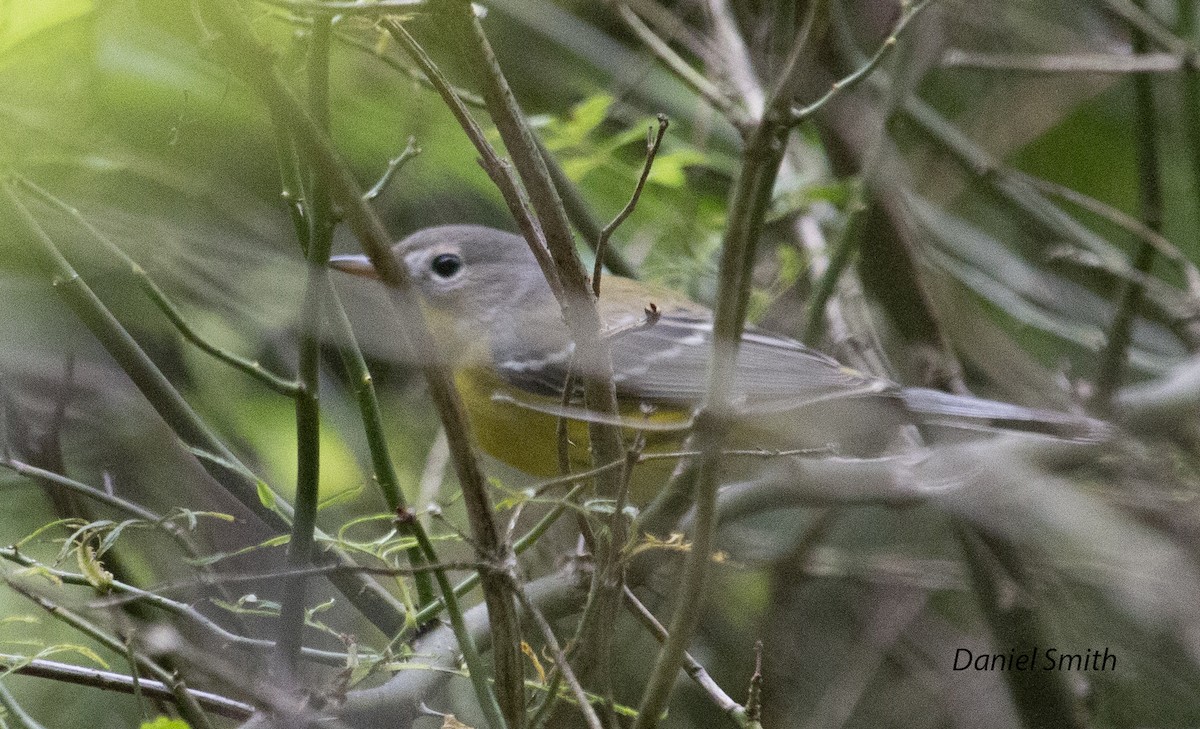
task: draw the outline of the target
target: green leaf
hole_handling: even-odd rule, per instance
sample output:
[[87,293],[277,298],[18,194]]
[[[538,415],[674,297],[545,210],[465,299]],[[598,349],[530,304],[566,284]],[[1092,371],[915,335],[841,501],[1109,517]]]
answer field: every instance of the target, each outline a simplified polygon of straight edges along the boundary
[[276,496],[267,483],[259,478],[256,483],[257,494],[261,504],[265,507],[273,511],[276,509]]
[[190,725],[182,719],[163,716],[159,716],[152,720],[140,724],[140,729],[190,729]]
[[660,154],[656,157],[650,174],[647,179],[648,183],[653,183],[674,189],[682,188],[686,182],[685,168],[689,166],[700,165],[706,162],[706,156],[697,150],[690,148],[684,148],[665,154]]
[[112,586],[114,579],[113,575],[105,569],[91,545],[82,545],[76,551],[78,567],[90,585],[100,591],[106,591]]
[[3,2],[3,22],[0,26],[0,56],[27,40],[38,34],[74,20],[93,11],[94,7],[94,0],[39,0],[35,2]]
[[547,125],[546,134],[547,144],[551,149],[556,150],[582,145],[590,134],[597,129],[606,117],[614,100],[612,96],[605,94],[598,94],[587,98],[572,108],[566,119],[556,120]]

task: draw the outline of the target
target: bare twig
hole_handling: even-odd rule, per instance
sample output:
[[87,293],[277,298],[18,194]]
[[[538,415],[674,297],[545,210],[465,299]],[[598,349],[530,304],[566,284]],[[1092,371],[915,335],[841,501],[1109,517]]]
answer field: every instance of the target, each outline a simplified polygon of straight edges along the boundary
[[1190,296],[1200,301],[1200,270],[1166,237],[1130,215],[1095,198],[1063,185],[1033,176],[1016,173],[1032,187],[1046,194],[1061,198],[1107,220],[1134,235],[1141,241],[1155,248],[1158,253],[1178,266],[1182,274]]
[[268,371],[259,362],[249,360],[214,344],[206,339],[189,324],[176,306],[142,267],[109,238],[93,225],[75,208],[27,178],[19,177],[18,182],[42,199],[69,216],[89,234],[92,238],[129,268],[141,288],[185,339],[206,353],[255,378],[273,390],[288,397],[295,397],[298,390],[298,384]]
[[731,97],[682,58],[661,38],[641,20],[639,16],[624,3],[617,3],[616,12],[626,25],[669,70],[706,100],[717,110],[727,117],[732,124],[743,133],[751,121],[746,113]]
[[[132,694],[139,690],[148,697],[158,700],[171,701],[175,696],[173,689],[161,681],[122,674],[44,659],[31,659],[20,655],[0,654],[0,666],[13,673],[123,693]],[[254,712],[253,706],[210,692],[186,688],[188,693],[200,706],[214,714],[241,721],[250,718]]]
[[863,66],[832,84],[831,88],[818,99],[805,106],[791,108],[791,123],[799,124],[808,119],[838,95],[854,88],[871,74],[887,57],[896,46],[899,38],[911,21],[917,17],[933,0],[922,0],[903,13],[890,34],[882,43],[876,52]]
[[[118,654],[124,654],[128,651],[122,641],[85,618],[45,597],[4,574],[1,578],[12,589],[44,610],[53,617],[90,638],[106,648]],[[187,691],[186,686],[178,674],[171,672],[140,652],[132,651],[136,666],[146,671],[170,688],[172,700],[189,725],[198,729],[214,729],[206,714],[192,695]]]
[[767,99],[761,120],[749,134],[741,168],[731,198],[722,255],[714,327],[714,342],[705,401],[697,418],[696,436],[700,452],[696,493],[696,517],[692,537],[693,544],[681,576],[677,607],[671,622],[668,640],[663,644],[643,695],[633,729],[653,729],[667,704],[682,657],[701,617],[711,554],[714,546],[717,518],[716,502],[721,448],[729,425],[737,351],[745,320],[755,253],[772,190],[785,154],[790,126],[790,104],[800,80],[799,62],[813,38],[825,31],[827,2],[814,0],[792,43],[789,55]]
[[592,280],[592,290],[596,298],[600,296],[602,269],[608,242],[612,234],[629,216],[635,209],[652,168],[653,163],[669,124],[667,117],[659,113],[657,133],[652,126],[648,131],[646,158],[640,176],[629,201],[613,220],[601,230],[596,248],[596,256]]
[[[1146,227],[1156,233],[1161,233],[1163,221],[1163,195],[1158,163],[1159,142],[1152,79],[1144,74],[1133,77],[1136,115],[1134,126],[1139,186],[1139,214]],[[1120,384],[1127,362],[1133,327],[1144,297],[1144,287],[1137,282],[1127,279],[1122,286],[1115,314],[1097,370],[1092,404],[1100,413],[1109,410],[1112,398]],[[1154,263],[1155,247],[1145,238],[1139,245],[1132,267],[1140,273],[1150,273]],[[1147,51],[1150,39],[1143,25],[1131,20],[1131,35],[1134,54]]]
[[1170,73],[1200,68],[1200,60],[1193,56],[1162,52],[1133,55],[1110,53],[1040,54],[990,53],[951,48],[942,55],[941,64],[942,68],[968,68],[990,70],[1041,73],[1096,74]]
[[522,586],[514,583],[512,587],[522,607],[534,620],[542,634],[543,638],[555,659],[557,669],[571,690],[584,717],[589,729],[603,729],[601,722],[580,682],[572,670],[565,654],[544,614],[530,601]]
[[[743,729],[748,729],[750,724],[746,710],[727,694],[711,677],[703,665],[685,651],[682,662],[683,669],[704,692],[716,706],[732,720],[734,724]],[[630,612],[652,633],[657,641],[661,643],[667,639],[668,635],[667,629],[662,625],[648,608],[638,599],[631,589],[626,587],[623,592],[625,603]]]
[[415,137],[410,136],[402,153],[389,161],[385,172],[375,184],[364,195],[364,200],[371,201],[375,199],[387,188],[394,176],[405,163],[422,153],[422,149],[416,145]]
[[393,19],[387,18],[380,23],[420,67],[425,76],[438,92],[480,155],[481,164],[501,193],[556,297],[561,302],[563,298],[562,288],[545,244],[545,237],[540,224],[530,211],[528,201],[512,169],[499,155],[487,139],[486,134],[467,109],[457,90],[452,86],[430,57],[403,25]]
[[[455,41],[475,75],[490,114],[529,195],[530,202],[538,217],[553,264],[553,273],[562,288],[560,304],[565,325],[576,347],[576,356],[589,363],[589,376],[584,379],[584,407],[604,415],[615,416],[618,412],[609,348],[601,336],[602,322],[559,195],[529,127],[499,65],[494,52],[468,1],[447,2],[447,12],[440,16],[444,21],[444,29]],[[595,676],[606,685],[597,692],[608,697],[613,626],[623,576],[619,552],[625,540],[626,526],[624,515],[613,513],[603,543],[596,548],[597,566],[588,608],[580,624],[578,645],[587,646],[587,656],[595,662]],[[608,423],[588,423],[589,437],[594,465],[623,459],[624,448],[620,429]],[[615,498],[623,484],[619,473],[604,472],[596,478],[597,489],[602,497]],[[511,657],[515,674],[522,659],[515,651]],[[507,637],[499,633],[494,637],[498,645]],[[528,239],[535,248],[538,241]]]
[[[242,504],[277,532],[287,531],[293,507],[273,490],[273,509],[265,506],[259,496],[259,488],[269,488],[228,448],[191,407],[70,264],[18,196],[14,180],[6,180],[0,187],[0,208],[6,208],[4,218],[17,224],[14,233],[27,239],[38,256],[43,273],[54,284],[56,292],[109,353],[155,410],[190,449],[207,473]],[[403,623],[403,606],[377,584],[363,575],[346,574],[335,576],[335,584],[355,606],[385,633],[394,633]],[[348,557],[338,549],[333,558],[343,563],[349,563]]]
[[[207,4],[208,16],[231,51],[232,66],[263,99],[274,118],[289,127],[299,148],[309,157],[315,171],[326,180],[332,197],[383,281],[391,291],[408,351],[437,353],[439,349],[424,321],[424,316],[405,270],[397,262],[390,251],[390,236],[376,213],[363,201],[361,188],[317,123],[288,88],[274,63],[271,51],[258,40],[232,0],[220,0]],[[420,365],[434,404],[444,424],[477,543],[495,551],[479,555],[482,563],[506,565],[509,558],[492,518],[488,487],[472,444],[464,409],[450,376],[436,356]],[[489,722],[498,728],[507,726],[488,679],[488,674],[457,607],[452,587],[442,572],[435,573],[468,666],[477,697]],[[497,590],[485,580],[485,596],[489,598],[489,617],[502,620],[503,601],[511,602],[511,597]],[[388,634],[399,633],[399,627]]]
[[[137,600],[179,616],[208,633],[222,644],[266,652],[274,649],[274,641],[246,637],[230,632],[205,616],[190,605],[166,597],[161,593],[182,586],[169,586],[150,591],[114,579],[106,586],[114,593],[121,596],[120,600]],[[13,548],[1,548],[0,558],[28,567],[35,567],[37,573],[71,585],[89,586],[93,584],[87,575],[67,572],[38,562]],[[348,654],[304,648],[301,655],[307,660],[333,666],[345,666],[348,658]],[[270,578],[272,575],[252,575],[254,581]],[[328,571],[315,567],[310,574],[323,574]]]

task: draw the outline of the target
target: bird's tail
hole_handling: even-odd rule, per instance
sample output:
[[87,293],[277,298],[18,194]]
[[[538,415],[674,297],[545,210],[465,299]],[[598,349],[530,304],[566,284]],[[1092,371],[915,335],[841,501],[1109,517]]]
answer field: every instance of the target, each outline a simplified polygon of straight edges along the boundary
[[1043,433],[1076,439],[1098,441],[1106,440],[1113,435],[1114,428],[1107,423],[1084,415],[1028,407],[968,396],[955,395],[928,388],[904,388],[899,393],[906,409],[919,417],[921,423],[961,428],[973,428],[986,427]]

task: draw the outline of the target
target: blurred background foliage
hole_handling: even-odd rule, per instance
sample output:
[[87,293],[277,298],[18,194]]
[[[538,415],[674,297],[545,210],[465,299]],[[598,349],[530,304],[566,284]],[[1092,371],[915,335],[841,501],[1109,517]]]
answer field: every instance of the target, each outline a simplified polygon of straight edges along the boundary
[[[797,337],[803,335],[804,305],[862,183],[869,201],[858,255],[837,293],[848,325],[817,343],[839,357],[867,350],[886,357],[885,373],[911,385],[958,383],[1000,400],[1079,411],[1087,399],[1137,238],[1102,214],[1039,192],[1023,175],[1044,178],[1136,217],[1139,172],[1131,75],[998,70],[961,61],[963,54],[1129,54],[1129,30],[1114,1],[937,0],[870,81],[799,130],[777,186],[756,272],[752,318]],[[992,650],[989,629],[953,531],[955,518],[983,525],[1021,550],[1033,594],[1052,645],[1073,652],[1106,647],[1119,657],[1118,672],[1067,676],[1090,727],[1193,726],[1200,721],[1195,407],[1169,422],[1132,421],[1120,443],[1067,474],[1048,474],[983,445],[948,459],[976,483],[911,508],[858,507],[761,509],[723,524],[717,582],[693,653],[736,699],[750,680],[756,639],[766,642],[765,727],[1010,727],[1023,723],[1000,675],[950,671],[954,649]],[[296,470],[293,404],[182,342],[118,259],[84,230],[92,225],[147,271],[203,335],[284,375],[294,372],[304,265],[280,190],[275,139],[262,106],[212,55],[207,30],[185,0],[0,0],[0,168],[34,182],[79,215],[30,195],[28,204],[64,254],[188,400],[265,481],[287,494]],[[613,241],[638,273],[709,303],[741,141],[735,126],[653,58],[608,3],[567,0],[492,0],[483,21],[519,101],[599,222],[624,206],[642,166],[646,128],[663,112],[672,124],[638,207]],[[238,523],[202,517],[196,530],[208,553],[234,552],[268,538],[255,520],[213,484],[104,351],[61,303],[0,219],[0,387],[5,409],[4,451],[26,458],[59,455],[63,472],[165,512],[177,506],[236,515]],[[337,23],[332,68],[332,138],[366,187],[413,138],[421,149],[376,202],[396,237],[436,223],[474,222],[513,229],[502,203],[457,124],[385,35],[359,17]],[[417,377],[402,363],[378,290],[338,279],[381,392],[392,453],[411,503],[442,502],[449,522],[462,522],[436,441],[438,425]],[[332,365],[322,395],[321,525],[328,530],[386,509],[373,484],[353,394]],[[1197,349],[1197,293],[1179,265],[1160,259],[1133,332],[1126,383],[1169,382]],[[1192,263],[1200,260],[1195,163],[1182,74],[1159,74],[1154,85],[1164,195],[1162,234]],[[54,727],[130,727],[144,711],[133,699],[17,676],[3,679],[29,711]],[[836,1],[824,54],[812,61],[812,98],[874,50],[897,15],[894,2]],[[46,646],[83,645],[72,659],[125,671],[123,659],[64,629],[15,592],[3,592],[0,652],[34,654]],[[750,0],[730,4],[760,78],[778,67],[799,10],[788,0]],[[629,2],[663,9],[680,20],[673,48],[742,102],[736,81],[705,62],[730,52],[712,41],[706,2]],[[258,32],[272,41],[285,76],[301,88],[308,30],[282,3],[245,4]],[[36,482],[5,473],[0,543],[15,543],[56,517],[52,501]],[[179,559],[156,559],[154,536],[122,535],[122,557],[144,584],[186,577],[191,569]],[[622,627],[620,699],[635,704],[653,642],[631,622]],[[722,720],[691,683],[681,681],[668,726],[718,726]],[[339,602],[320,619],[378,649],[384,640]],[[1193,12],[1184,2],[1150,2],[1149,12],[1191,44]],[[69,529],[44,531],[23,549],[53,563]],[[282,549],[265,547],[222,563],[247,571],[277,565]],[[87,606],[91,591],[41,585],[63,604]],[[453,690],[429,705],[470,716]],[[270,638],[269,620],[243,614],[244,630]],[[670,574],[658,574],[647,588],[670,604]],[[523,486],[520,475],[493,467],[504,488]],[[454,48],[429,48],[454,75]],[[387,531],[381,522],[354,526],[364,539]],[[354,240],[340,229],[334,251],[356,252]],[[270,584],[232,591],[270,600]],[[202,612],[228,619],[226,612],[197,597]]]

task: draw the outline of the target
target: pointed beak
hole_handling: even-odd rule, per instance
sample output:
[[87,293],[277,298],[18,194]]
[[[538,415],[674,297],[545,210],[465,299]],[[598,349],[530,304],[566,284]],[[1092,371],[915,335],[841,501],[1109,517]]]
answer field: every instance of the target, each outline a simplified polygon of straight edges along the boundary
[[357,255],[346,255],[332,256],[329,261],[330,268],[358,276],[367,278],[378,279],[378,275],[370,260],[364,255],[361,254]]

